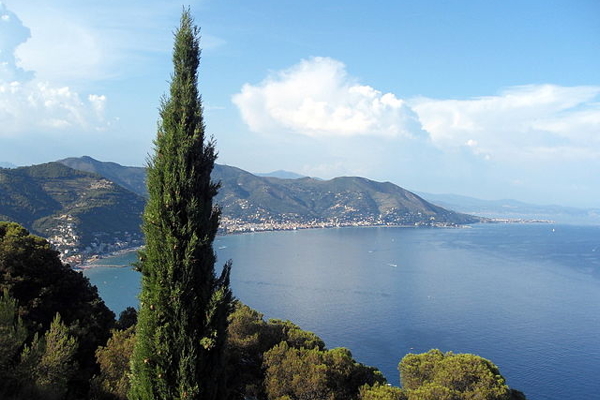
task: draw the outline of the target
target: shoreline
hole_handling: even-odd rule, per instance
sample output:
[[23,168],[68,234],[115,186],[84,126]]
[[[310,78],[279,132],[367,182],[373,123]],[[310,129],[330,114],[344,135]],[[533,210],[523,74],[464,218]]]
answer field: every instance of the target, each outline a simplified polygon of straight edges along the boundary
[[[277,232],[287,232],[300,230],[319,229],[359,228],[404,228],[419,229],[424,228],[443,229],[447,228],[456,229],[469,229],[474,224],[452,225],[406,225],[384,224],[348,224],[332,225],[324,224],[321,226],[302,226],[258,229],[254,228],[243,229],[231,231],[225,231],[225,233],[218,233],[216,237],[220,237],[232,235]],[[146,247],[143,245],[124,248],[113,252],[102,254],[96,254],[86,259],[82,263],[71,266],[76,270],[86,270],[99,267],[110,268],[122,268],[127,266],[122,265],[96,264],[96,262],[102,259],[113,257],[140,250]],[[490,218],[476,223],[477,224],[549,224],[556,222],[551,220],[532,220],[520,219]]]

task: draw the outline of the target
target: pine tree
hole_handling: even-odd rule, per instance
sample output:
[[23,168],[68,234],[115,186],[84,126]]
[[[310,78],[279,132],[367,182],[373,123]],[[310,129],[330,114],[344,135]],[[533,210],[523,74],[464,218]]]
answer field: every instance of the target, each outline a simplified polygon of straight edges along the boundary
[[171,81],[169,94],[162,101],[154,154],[148,164],[148,184],[149,199],[144,213],[143,228],[146,240],[146,249],[140,254],[142,278],[136,345],[132,361],[131,399],[224,399],[223,354],[228,315],[232,306],[232,296],[229,286],[230,262],[225,265],[219,277],[215,274],[216,257],[212,245],[220,221],[220,209],[212,205],[219,186],[210,177],[216,157],[214,140],[205,137],[201,100],[198,90],[198,68],[200,59],[199,32],[188,10],[184,10],[175,37],[173,56],[174,70]]

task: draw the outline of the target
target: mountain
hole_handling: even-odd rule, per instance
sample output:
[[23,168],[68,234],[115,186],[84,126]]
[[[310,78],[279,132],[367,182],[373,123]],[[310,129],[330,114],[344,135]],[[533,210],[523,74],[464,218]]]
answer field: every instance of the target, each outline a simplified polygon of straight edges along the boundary
[[73,169],[98,174],[130,191],[142,196],[147,197],[145,179],[146,173],[145,168],[125,166],[112,162],[100,162],[88,156],[84,156],[79,158],[68,158],[56,161]]
[[[59,250],[64,261],[77,263],[89,256],[141,244],[142,238],[140,228],[146,193],[145,182],[145,168],[122,166],[116,163],[98,161],[90,157],[64,159],[56,162],[13,169],[0,169],[0,220],[11,220],[22,224],[33,232],[50,240]],[[480,222],[481,218],[455,212],[430,203],[417,195],[388,182],[382,183],[358,177],[341,177],[326,181],[306,177],[293,179],[257,176],[235,167],[215,164],[212,178],[222,183],[216,201],[222,209],[222,232],[235,232],[341,226],[379,225],[452,226]]]
[[15,168],[18,167],[14,164],[7,162],[0,162],[0,168]]
[[293,172],[282,170],[278,170],[268,173],[255,173],[254,175],[261,177],[271,177],[283,179],[299,179],[307,177]]
[[47,238],[57,247],[64,259],[70,262],[78,262],[84,253],[97,253],[108,251],[141,243],[140,223],[145,200],[140,196],[97,174],[76,170],[59,163],[50,163],[13,169],[0,169],[0,220],[10,220],[20,223],[36,234]]
[[[235,167],[223,165],[215,165],[212,178],[221,182],[221,189],[215,200],[223,209],[223,227],[227,232],[236,231],[274,229],[286,229],[292,227],[332,226],[361,224],[430,225],[453,225],[477,222],[478,218],[450,211],[429,203],[416,195],[390,183],[380,183],[357,177],[343,177],[325,181],[306,177],[293,179],[284,179],[272,177],[260,177]],[[114,163],[104,163],[88,157],[64,159],[59,162],[88,171],[94,171],[101,174],[126,188],[133,190],[140,195],[146,195],[144,182],[145,170],[139,167],[124,167]]]
[[439,194],[423,193],[419,192],[420,196],[437,205],[466,213],[492,218],[548,219],[563,223],[594,224],[600,223],[600,209],[586,209],[553,205],[539,205],[527,203],[509,199],[497,200],[483,200],[466,196],[451,194]]

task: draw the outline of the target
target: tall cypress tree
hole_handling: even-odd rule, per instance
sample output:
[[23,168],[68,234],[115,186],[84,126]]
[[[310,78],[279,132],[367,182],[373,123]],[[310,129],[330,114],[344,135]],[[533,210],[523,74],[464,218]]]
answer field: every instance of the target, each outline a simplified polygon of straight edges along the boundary
[[201,100],[198,90],[198,69],[200,58],[199,31],[188,10],[184,10],[175,37],[173,56],[174,71],[172,75],[169,95],[162,100],[154,154],[149,161],[147,181],[149,196],[143,219],[143,229],[146,240],[145,250],[140,254],[142,278],[141,302],[137,328],[137,340],[132,361],[132,385],[129,394],[130,399],[223,399],[223,353],[228,314],[231,310],[232,296],[229,285],[230,263],[225,264],[219,278],[215,273],[216,257],[212,245],[219,225],[220,210],[212,204],[220,184],[210,181],[216,155],[213,140],[205,137]]

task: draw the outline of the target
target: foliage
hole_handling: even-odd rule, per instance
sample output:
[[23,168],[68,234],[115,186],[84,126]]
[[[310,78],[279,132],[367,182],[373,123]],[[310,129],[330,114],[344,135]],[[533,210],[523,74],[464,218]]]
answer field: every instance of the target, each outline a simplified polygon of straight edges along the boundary
[[18,315],[18,309],[16,300],[9,296],[7,288],[0,299],[0,397],[6,397],[9,393],[14,392],[17,385],[14,369],[18,362],[19,356],[28,334],[22,320]]
[[216,258],[212,245],[219,225],[220,211],[212,202],[219,185],[211,181],[211,174],[216,156],[213,142],[205,140],[201,101],[198,91],[198,68],[200,59],[199,32],[188,10],[184,10],[175,37],[173,56],[174,69],[169,94],[162,102],[154,155],[148,164],[148,189],[149,197],[143,217],[143,230],[146,240],[146,247],[139,264],[142,274],[141,303],[136,330],[137,336],[132,362],[131,399],[216,399],[225,397],[224,378],[224,351],[228,315],[231,310],[232,295],[229,286],[230,263],[226,264],[220,276],[216,276],[214,266]]
[[405,393],[402,389],[388,385],[377,383],[371,386],[367,385],[362,386],[359,391],[359,400],[407,400],[407,397]]
[[9,357],[2,360],[0,367],[0,394],[3,399],[33,399],[56,400],[65,398],[70,389],[69,382],[78,369],[75,357],[77,349],[77,340],[69,334],[67,326],[62,322],[59,313],[55,316],[48,331],[41,338],[36,332],[30,345],[24,344],[27,333],[17,314],[16,302],[5,292],[0,302],[0,308],[2,316],[0,323],[0,330],[3,334],[1,342],[2,346],[2,355]]
[[31,346],[26,346],[23,352],[21,362],[19,366],[24,382],[22,391],[27,394],[27,398],[39,398],[51,400],[56,400],[64,398],[69,388],[68,384],[70,380],[78,371],[78,367],[75,357],[77,350],[77,340],[69,334],[68,328],[62,321],[60,315],[57,313],[48,330],[42,340],[38,340],[38,335],[36,334]]
[[263,367],[264,353],[283,341],[293,348],[325,349],[324,342],[314,333],[302,330],[295,324],[289,321],[275,320],[264,321],[264,315],[237,301],[234,310],[229,317],[227,346],[228,368],[228,384],[231,398],[266,398],[264,387],[265,372]]
[[106,343],[114,322],[114,315],[105,305],[98,295],[97,290],[83,275],[62,264],[58,258],[58,253],[52,249],[47,241],[31,234],[18,224],[12,223],[0,222],[0,290],[7,290],[18,303],[18,313],[29,333],[27,340],[31,341],[36,332],[41,335],[50,328],[54,317],[58,312],[68,329],[70,334],[75,337],[79,344],[75,357],[79,367],[78,373],[73,379],[73,385],[78,386],[80,392],[87,392],[88,381],[96,369],[94,353],[97,347]]
[[100,366],[100,374],[95,377],[92,382],[92,398],[98,400],[123,400],[127,398],[127,393],[130,387],[129,370],[129,365],[135,342],[135,327],[132,326],[124,330],[114,330],[106,346],[100,347],[96,352],[97,361]]
[[506,400],[510,399],[513,392],[509,389],[497,367],[490,361],[472,354],[455,354],[451,352],[443,353],[437,349],[421,354],[407,354],[399,364],[402,386],[406,391],[409,400],[447,399],[452,400],[459,399]]
[[125,330],[131,327],[136,325],[137,321],[137,312],[135,308],[131,307],[128,307],[120,313],[117,321],[114,328],[121,330]]
[[264,365],[266,369],[265,383],[266,391],[269,400],[320,399],[329,400],[356,399],[361,386],[367,384],[371,385],[377,382],[381,383],[385,381],[381,373],[373,368],[362,365],[354,360],[349,350],[342,348],[327,350],[296,348],[290,347],[286,342],[282,342],[264,354]]

